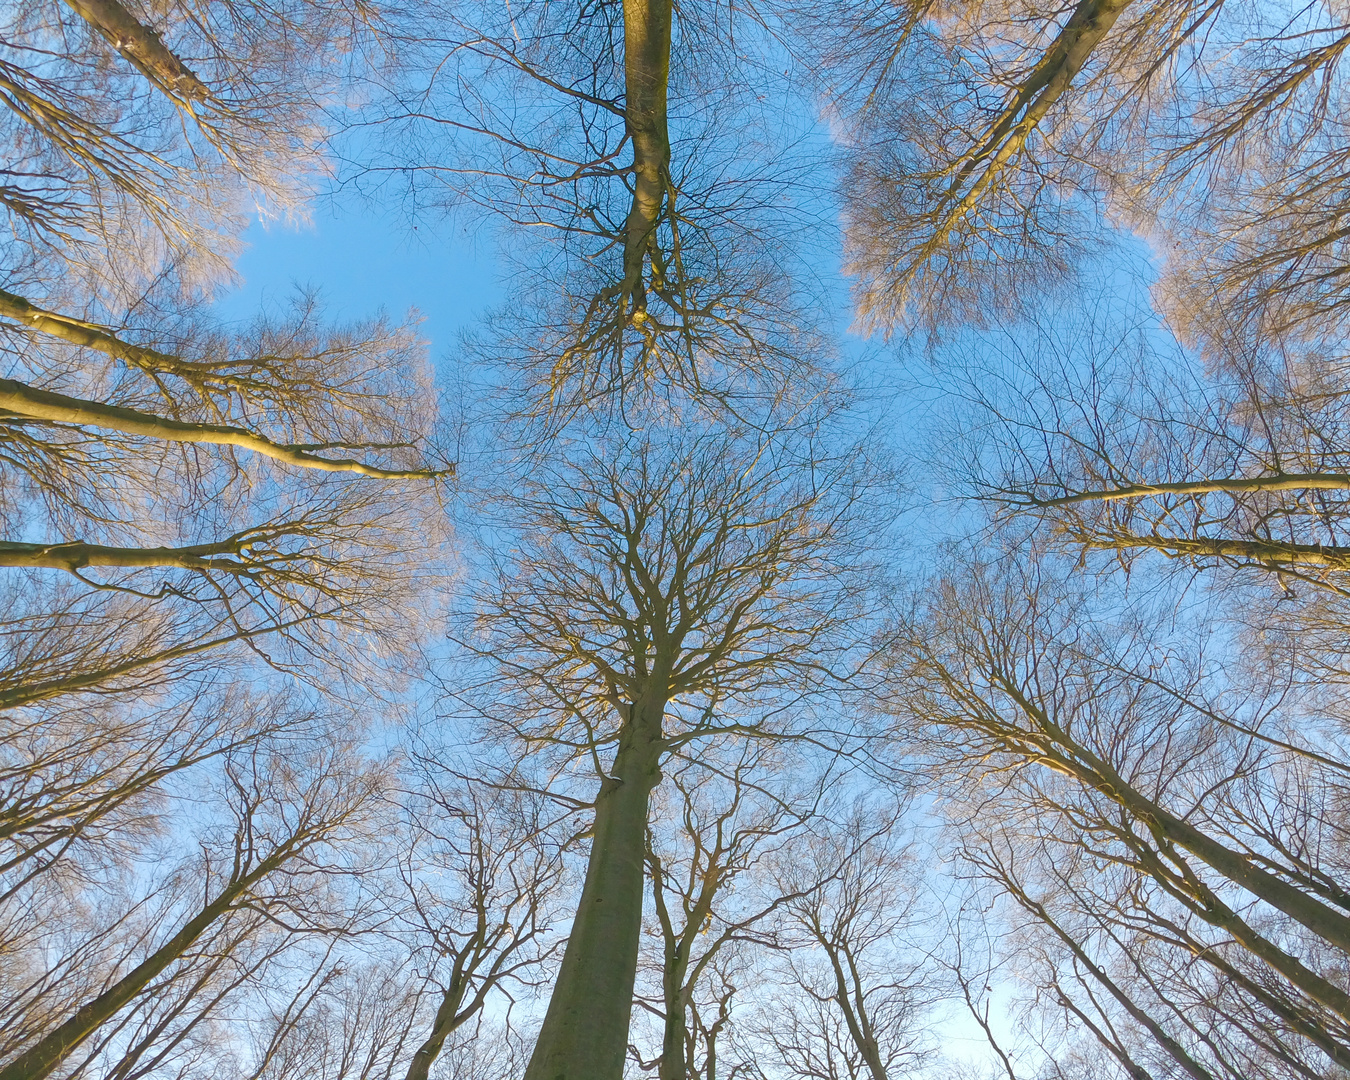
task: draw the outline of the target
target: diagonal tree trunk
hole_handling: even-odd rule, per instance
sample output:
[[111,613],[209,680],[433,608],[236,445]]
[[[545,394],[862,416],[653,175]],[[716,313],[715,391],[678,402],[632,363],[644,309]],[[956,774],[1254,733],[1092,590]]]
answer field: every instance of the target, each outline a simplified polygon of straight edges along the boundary
[[181,957],[214,923],[247,897],[251,889],[294,854],[294,848],[288,845],[261,861],[250,871],[232,880],[215,898],[205,905],[166,942],[119,980],[77,1009],[75,1013],[0,1070],[0,1080],[42,1080],[49,1076],[99,1028],[110,1020],[149,985],[151,981]]
[[467,980],[457,972],[457,976],[443,996],[432,1024],[432,1032],[414,1053],[404,1080],[428,1080],[431,1067],[439,1056],[447,1039],[472,1016],[476,1009],[459,1011],[468,987]]
[[209,91],[181,59],[166,47],[156,31],[138,21],[128,10],[115,0],[67,0],[68,5],[114,47],[122,56],[169,96],[177,99],[201,101],[210,97]]

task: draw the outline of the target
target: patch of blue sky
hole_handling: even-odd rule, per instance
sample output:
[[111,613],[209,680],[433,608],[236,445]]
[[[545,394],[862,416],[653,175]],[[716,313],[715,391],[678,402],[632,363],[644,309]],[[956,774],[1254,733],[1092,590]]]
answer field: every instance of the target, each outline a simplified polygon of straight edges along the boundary
[[397,321],[412,312],[420,321],[420,334],[428,343],[430,359],[439,368],[454,354],[459,334],[473,325],[500,298],[499,272],[490,247],[473,231],[451,222],[413,222],[360,196],[336,194],[317,202],[310,222],[296,227],[256,222],[245,233],[246,248],[235,265],[241,283],[217,300],[216,311],[229,321],[245,321],[264,308],[285,304],[297,290],[316,290],[330,318],[344,322],[370,318],[382,312]]

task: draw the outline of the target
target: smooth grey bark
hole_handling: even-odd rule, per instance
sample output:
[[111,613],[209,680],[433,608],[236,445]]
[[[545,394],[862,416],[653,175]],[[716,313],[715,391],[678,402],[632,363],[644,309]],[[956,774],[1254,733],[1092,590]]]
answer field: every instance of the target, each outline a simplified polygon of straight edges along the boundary
[[634,295],[634,312],[645,312],[645,296],[642,285],[642,271],[666,198],[669,179],[670,147],[667,125],[667,102],[673,7],[671,0],[624,0],[625,56],[625,112],[627,132],[633,143],[633,201],[624,228],[624,276],[619,291]]
[[621,1080],[626,1056],[636,974],[645,884],[647,819],[651,793],[659,782],[665,698],[654,693],[627,708],[611,775],[603,778],[596,802],[593,843],[582,893],[553,993],[524,1080]]
[[154,29],[139,22],[128,10],[115,0],[66,0],[70,7],[152,82],[172,98],[193,101],[206,101],[211,93],[195,74],[167,47]]
[[336,448],[344,444],[282,444],[243,428],[221,424],[185,422],[126,407],[116,406],[42,390],[11,379],[0,378],[0,411],[18,417],[55,423],[88,426],[156,439],[179,442],[236,446],[292,465],[324,471],[353,473],[383,479],[431,478],[448,475],[450,471],[382,469],[353,459],[329,459],[317,455],[314,450]]
[[[703,880],[701,891],[692,909],[687,910],[684,928],[677,934],[663,896],[663,869],[660,859],[649,847],[648,856],[652,871],[653,896],[664,939],[663,974],[662,982],[665,1013],[662,1050],[658,1065],[658,1080],[687,1080],[688,1033],[687,1012],[694,981],[688,978],[690,959],[695,938],[709,917],[714,899],[722,880],[720,867],[711,867]],[[707,956],[698,967],[706,963]],[[700,972],[696,969],[695,980]]]
[[[688,1068],[686,1055],[687,1037],[687,994],[683,979],[688,963],[688,951],[686,943],[682,941],[679,947],[680,955],[674,958],[675,968],[668,967],[664,977],[664,1000],[666,1013],[664,1023],[662,1052],[658,1067],[658,1080],[686,1080]],[[667,959],[668,966],[672,958]]]

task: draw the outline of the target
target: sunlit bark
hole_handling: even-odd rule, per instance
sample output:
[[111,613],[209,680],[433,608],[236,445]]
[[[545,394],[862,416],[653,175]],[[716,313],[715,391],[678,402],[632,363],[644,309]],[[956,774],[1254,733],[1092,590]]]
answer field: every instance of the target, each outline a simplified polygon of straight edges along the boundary
[[313,451],[338,448],[341,444],[284,445],[245,429],[226,425],[191,423],[160,417],[138,410],[104,404],[37,389],[9,379],[0,379],[0,408],[14,417],[94,427],[126,434],[170,441],[240,447],[295,466],[335,472],[349,472],[385,479],[408,478],[430,478],[441,474],[428,470],[386,470],[351,459],[326,459]]

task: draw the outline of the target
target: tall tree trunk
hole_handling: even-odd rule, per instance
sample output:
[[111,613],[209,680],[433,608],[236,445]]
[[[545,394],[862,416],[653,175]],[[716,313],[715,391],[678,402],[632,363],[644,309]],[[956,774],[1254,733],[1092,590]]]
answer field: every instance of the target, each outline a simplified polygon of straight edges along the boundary
[[[1148,827],[1155,837],[1196,856],[1221,875],[1299,923],[1333,947],[1350,956],[1350,919],[1233,851],[1154,802],[1123,778],[1110,763],[1073,739],[1043,712],[1012,688],[1022,709],[1035,721],[1048,738],[1037,743],[1043,765],[1081,781],[1111,799]],[[1339,1005],[1331,1007],[1350,1019],[1350,996],[1338,991]],[[1216,898],[1196,896],[1208,906],[1224,911],[1224,919],[1230,914]]]
[[843,1014],[851,1037],[862,1056],[873,1080],[888,1080],[886,1071],[880,1057],[879,1049],[866,1008],[861,980],[851,957],[846,954],[850,976],[846,976],[840,961],[839,948],[830,942],[822,935],[818,935],[818,939],[829,957],[836,980],[836,992],[835,999]]
[[624,723],[611,776],[603,779],[596,804],[593,844],[582,893],[551,1000],[524,1080],[621,1080],[626,1054],[636,972],[643,904],[647,816],[651,793],[660,779],[661,735],[665,699],[651,696],[632,706]]
[[686,1050],[687,1024],[685,997],[683,982],[686,964],[681,964],[673,982],[668,972],[665,993],[665,1020],[662,1052],[658,1069],[658,1080],[686,1080],[687,1074]]
[[701,924],[711,901],[706,886],[693,911],[686,910],[686,920],[682,931],[677,934],[664,898],[665,872],[661,860],[652,847],[650,830],[648,836],[648,858],[651,874],[654,905],[664,940],[662,987],[665,1012],[662,1053],[658,1062],[658,1080],[687,1080],[686,1050],[687,1028],[685,986],[692,940],[696,926]]
[[670,154],[667,120],[667,95],[672,29],[672,0],[624,0],[625,50],[625,108],[627,132],[633,144],[633,201],[625,227],[623,291],[635,294],[635,311],[644,310],[641,270],[665,200]]

